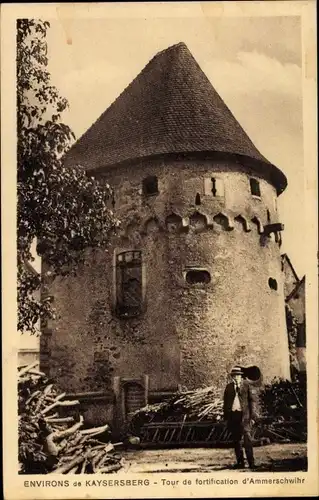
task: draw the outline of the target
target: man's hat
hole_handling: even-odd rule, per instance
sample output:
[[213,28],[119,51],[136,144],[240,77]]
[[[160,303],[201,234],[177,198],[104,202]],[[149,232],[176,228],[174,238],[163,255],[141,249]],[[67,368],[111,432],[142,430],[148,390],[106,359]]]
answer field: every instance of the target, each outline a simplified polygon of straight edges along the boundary
[[243,375],[243,371],[241,367],[237,365],[238,366],[234,366],[231,371],[231,375]]

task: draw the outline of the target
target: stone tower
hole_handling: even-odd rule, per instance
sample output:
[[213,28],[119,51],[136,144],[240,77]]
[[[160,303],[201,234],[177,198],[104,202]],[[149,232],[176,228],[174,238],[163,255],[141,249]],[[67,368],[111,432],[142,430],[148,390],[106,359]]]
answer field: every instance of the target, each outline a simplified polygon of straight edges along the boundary
[[[69,151],[65,159],[66,165],[80,165],[115,188],[114,210],[121,223],[120,231],[111,241],[109,247],[92,256],[88,251],[87,262],[77,277],[55,281],[52,290],[59,318],[42,335],[42,363],[68,391],[102,391],[112,387],[118,394],[124,382],[142,380],[145,391],[151,394],[175,391],[181,386],[192,388],[207,385],[224,386],[227,371],[234,363],[259,366],[267,382],[275,376],[289,377],[289,360],[280,251],[282,225],[278,217],[277,198],[287,185],[284,174],[260,154],[200,68],[184,43],[179,43],[156,55],[136,78]],[[125,402],[133,410],[136,395],[133,389]]]

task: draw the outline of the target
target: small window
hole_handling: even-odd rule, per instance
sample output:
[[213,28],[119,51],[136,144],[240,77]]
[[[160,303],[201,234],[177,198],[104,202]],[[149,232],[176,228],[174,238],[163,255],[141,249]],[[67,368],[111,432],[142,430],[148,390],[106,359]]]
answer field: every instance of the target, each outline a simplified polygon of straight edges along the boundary
[[277,280],[273,278],[269,278],[268,283],[270,288],[274,290],[277,290],[278,288]]
[[254,196],[260,197],[261,195],[259,181],[253,178],[250,178],[250,186],[251,194]]
[[201,205],[201,200],[200,195],[201,194],[197,193],[195,199],[195,205]]
[[116,312],[121,318],[126,316],[130,317],[140,315],[142,308],[142,266],[141,251],[126,251],[117,255],[116,260]]
[[213,176],[209,177],[204,180],[204,191],[206,196],[219,197],[223,197],[224,195],[224,185],[223,180],[217,177]]
[[211,182],[212,184],[211,191],[214,197],[215,196],[217,195],[216,178],[215,177],[211,177]]
[[186,282],[190,284],[207,284],[211,281],[211,277],[210,274],[207,270],[197,269],[191,269],[186,272]]
[[267,222],[270,223],[271,221],[271,217],[270,212],[267,208]]
[[146,196],[150,196],[158,194],[158,180],[156,176],[150,176],[143,179],[143,195]]
[[112,192],[112,196],[111,201],[113,210],[114,210],[116,202],[115,199],[115,194],[113,190]]

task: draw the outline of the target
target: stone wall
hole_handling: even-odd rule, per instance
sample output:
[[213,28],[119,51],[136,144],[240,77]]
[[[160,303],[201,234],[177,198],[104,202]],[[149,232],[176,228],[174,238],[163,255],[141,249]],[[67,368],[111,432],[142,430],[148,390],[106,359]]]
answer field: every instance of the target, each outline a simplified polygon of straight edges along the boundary
[[[57,310],[57,319],[52,326],[52,335],[43,336],[42,345],[46,345],[47,363],[51,375],[58,377],[61,385],[68,391],[100,391],[112,387],[112,377],[138,378],[148,373],[150,390],[176,390],[179,384],[192,388],[207,384],[224,385],[227,371],[233,363],[256,364],[262,369],[265,379],[270,380],[274,375],[289,376],[288,344],[285,325],[283,283],[278,240],[263,237],[263,226],[270,222],[278,222],[275,188],[264,178],[259,178],[261,197],[253,197],[250,192],[249,175],[256,177],[247,167],[227,161],[154,159],[137,164],[109,170],[105,173],[105,180],[115,187],[115,212],[122,222],[120,230],[107,249],[88,253],[86,263],[79,271],[77,278],[56,280],[51,289]],[[118,252],[131,249],[142,250],[144,294],[144,310],[141,316],[131,319],[119,319],[114,313],[114,255]],[[190,267],[205,268],[212,278],[208,284],[192,285],[186,282],[185,274]],[[149,175],[157,175],[159,194],[145,198],[142,192],[142,180]],[[213,175],[222,187],[221,196],[207,195],[207,182]],[[269,278],[277,281],[277,291],[269,287]]]

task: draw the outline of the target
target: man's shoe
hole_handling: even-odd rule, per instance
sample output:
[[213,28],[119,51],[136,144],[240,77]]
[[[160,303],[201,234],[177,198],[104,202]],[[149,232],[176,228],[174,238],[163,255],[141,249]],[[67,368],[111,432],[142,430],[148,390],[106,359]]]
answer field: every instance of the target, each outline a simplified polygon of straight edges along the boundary
[[249,464],[249,469],[252,471],[257,471],[258,468],[255,463],[251,463],[253,464]]
[[231,467],[234,469],[243,469],[245,468],[245,464],[244,462],[240,462],[235,464]]

